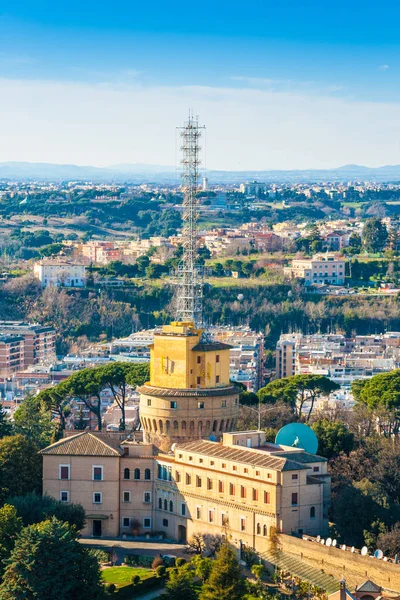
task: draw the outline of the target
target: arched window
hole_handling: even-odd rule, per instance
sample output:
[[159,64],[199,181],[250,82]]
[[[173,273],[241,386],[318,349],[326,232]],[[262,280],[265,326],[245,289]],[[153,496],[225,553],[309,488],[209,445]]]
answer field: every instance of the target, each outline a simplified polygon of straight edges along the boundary
[[261,535],[261,527],[260,523],[257,523],[257,535]]
[[162,498],[159,498],[158,502],[158,506],[161,511],[162,509]]
[[140,478],[140,470],[139,468],[135,468],[134,473],[134,478],[135,480],[139,480]]
[[178,431],[178,427],[179,427],[178,421],[174,421],[173,424],[174,431]]
[[182,421],[181,428],[182,426],[182,431],[185,432],[186,432],[186,421]]
[[216,432],[217,430],[218,422],[215,420],[213,423],[213,432]]
[[219,426],[219,431],[222,432],[224,428],[224,420],[221,420],[220,427]]
[[129,468],[125,468],[124,471],[124,478],[125,480],[129,480],[130,478],[130,472]]
[[163,424],[162,420],[159,420],[159,428],[160,434],[163,434]]
[[168,503],[167,499],[164,499],[164,510],[167,511],[168,509]]
[[150,469],[146,468],[148,469],[145,469],[145,480],[150,480],[151,478],[151,473]]
[[157,432],[157,426],[156,421],[157,420],[153,419],[153,431],[156,432]]
[[265,524],[263,527],[263,536],[265,536],[266,538],[267,534],[267,527]]
[[172,499],[169,503],[169,511],[172,512],[173,512],[173,503]]
[[190,421],[190,422],[189,426],[191,431],[194,431],[194,421]]
[[315,519],[316,513],[315,507],[313,505],[310,509],[310,519]]
[[170,422],[171,421],[167,420],[165,425],[166,427],[166,433],[169,434],[170,430]]

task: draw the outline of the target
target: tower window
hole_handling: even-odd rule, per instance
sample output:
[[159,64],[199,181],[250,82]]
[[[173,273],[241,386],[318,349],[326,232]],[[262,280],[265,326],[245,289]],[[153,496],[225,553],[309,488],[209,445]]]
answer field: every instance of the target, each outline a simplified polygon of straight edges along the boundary
[[216,378],[216,383],[219,383],[220,379],[219,375],[217,375]]
[[197,356],[197,364],[200,364],[201,362],[201,357],[199,356]]
[[172,409],[176,409],[177,407],[177,402],[175,401],[171,401],[170,404],[170,408]]
[[219,363],[220,361],[220,355],[216,355],[216,363]]
[[200,402],[198,402],[198,408],[200,409],[204,409],[204,402],[202,401]]
[[197,385],[200,385],[201,383],[201,377],[198,376],[197,379]]

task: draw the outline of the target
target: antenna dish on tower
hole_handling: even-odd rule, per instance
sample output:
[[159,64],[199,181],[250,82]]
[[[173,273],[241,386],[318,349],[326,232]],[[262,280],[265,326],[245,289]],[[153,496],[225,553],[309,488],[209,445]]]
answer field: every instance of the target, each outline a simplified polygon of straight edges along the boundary
[[368,553],[368,549],[365,545],[361,550],[361,554],[362,556],[366,556]]
[[278,432],[275,439],[276,444],[300,448],[311,454],[316,454],[318,447],[318,440],[316,435],[312,429],[306,425],[301,423],[291,423],[281,428]]
[[384,554],[382,550],[381,549],[377,549],[374,553],[374,557],[379,560],[383,559]]
[[329,537],[326,541],[326,546],[331,546],[332,544],[332,539],[330,538]]
[[316,539],[317,542],[319,543],[321,541],[321,537],[319,534]]
[[332,546],[335,547],[337,546],[337,541],[335,538],[332,542]]
[[344,543],[341,547],[342,550],[345,551],[347,550],[347,547]]

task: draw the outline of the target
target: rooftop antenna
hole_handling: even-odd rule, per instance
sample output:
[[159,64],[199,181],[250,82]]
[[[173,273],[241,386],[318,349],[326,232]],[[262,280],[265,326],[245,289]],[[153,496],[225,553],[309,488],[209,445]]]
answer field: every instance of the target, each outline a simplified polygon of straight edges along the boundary
[[183,254],[177,270],[176,315],[177,321],[188,322],[193,322],[196,327],[201,327],[203,323],[202,311],[203,307],[203,268],[198,261],[198,231],[197,227],[198,217],[198,202],[197,195],[199,187],[198,181],[199,177],[200,155],[200,142],[205,126],[199,126],[198,117],[193,117],[193,112],[189,110],[189,116],[183,127],[178,128],[181,139],[182,190],[184,194],[183,207],[183,223],[182,236]]

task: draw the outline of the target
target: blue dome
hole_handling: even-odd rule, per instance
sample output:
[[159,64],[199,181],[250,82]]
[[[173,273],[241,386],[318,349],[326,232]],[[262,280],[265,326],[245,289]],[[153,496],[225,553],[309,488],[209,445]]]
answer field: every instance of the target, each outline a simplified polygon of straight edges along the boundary
[[301,423],[290,423],[279,430],[276,436],[275,441],[276,444],[301,448],[312,454],[316,454],[318,447],[318,440],[316,435],[312,429],[306,425]]

